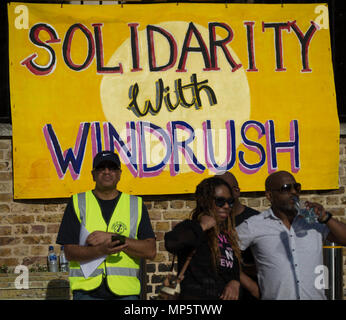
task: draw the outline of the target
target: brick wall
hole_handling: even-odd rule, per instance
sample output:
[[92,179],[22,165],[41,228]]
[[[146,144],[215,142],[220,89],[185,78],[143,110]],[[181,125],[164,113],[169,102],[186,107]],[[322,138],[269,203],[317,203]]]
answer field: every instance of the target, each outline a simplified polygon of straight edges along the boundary
[[28,289],[24,289],[16,288],[15,281],[19,274],[15,274],[11,273],[7,274],[0,274],[0,300],[5,300],[9,299],[14,300],[68,300],[72,298],[71,293],[69,288],[68,275],[67,273],[35,272],[29,272]]
[[[0,276],[0,299],[24,297],[10,288],[14,282],[15,276],[13,272],[14,266],[22,264],[27,265],[34,271],[41,270],[42,266],[46,266],[46,258],[48,251],[48,246],[54,244],[57,253],[61,250],[55,243],[57,232],[68,199],[40,200],[25,200],[13,201],[11,136],[0,138],[0,266],[9,266],[10,273],[6,276]],[[147,293],[149,297],[155,293],[169,264],[170,256],[164,248],[163,237],[165,232],[172,229],[175,224],[188,217],[190,212],[195,204],[191,195],[183,196],[160,196],[144,197],[156,235],[158,252],[154,261],[147,261],[148,282]],[[346,180],[346,138],[340,137],[340,189],[331,191],[319,191],[304,193],[303,197],[310,200],[320,202],[339,219],[346,223],[346,194],[345,190]],[[248,193],[242,195],[242,203],[261,211],[269,206],[263,193]],[[46,299],[45,288],[52,288],[52,281],[62,279],[60,274],[52,275],[47,273],[51,280],[41,280],[40,286],[30,297],[37,299]],[[344,247],[344,285],[346,281],[346,265],[345,261],[346,251]],[[62,285],[62,281],[55,281],[56,288]],[[30,277],[40,277],[33,272]],[[33,290],[35,282],[33,278],[31,284]],[[67,291],[64,287],[59,291]],[[41,272],[41,277],[46,277]],[[66,297],[57,295],[61,298]]]

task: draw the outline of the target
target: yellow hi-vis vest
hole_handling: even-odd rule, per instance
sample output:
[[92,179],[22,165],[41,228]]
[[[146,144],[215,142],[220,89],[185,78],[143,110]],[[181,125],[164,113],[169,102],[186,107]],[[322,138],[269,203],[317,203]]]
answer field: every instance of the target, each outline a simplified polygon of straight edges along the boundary
[[[109,222],[108,227],[103,218],[100,206],[92,191],[89,191],[84,193],[80,193],[73,196],[73,203],[76,214],[81,224],[81,228],[85,228],[90,234],[94,231],[100,231],[117,233],[133,239],[137,239],[138,228],[142,214],[142,198],[122,193]],[[105,260],[100,265],[88,278],[85,278],[78,261],[70,261],[70,266],[69,277],[71,290],[82,290],[89,291],[95,289],[100,286],[103,277],[106,277],[108,286],[113,293],[117,295],[140,295],[140,290],[139,271],[140,259],[134,258],[123,252],[107,256]],[[80,239],[80,246],[82,244]]]

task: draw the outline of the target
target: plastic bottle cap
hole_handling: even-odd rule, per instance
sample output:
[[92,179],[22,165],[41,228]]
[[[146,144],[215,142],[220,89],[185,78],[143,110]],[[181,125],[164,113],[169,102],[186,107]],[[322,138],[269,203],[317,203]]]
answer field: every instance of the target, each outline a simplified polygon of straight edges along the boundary
[[53,246],[49,246],[49,250],[53,250],[54,249]]

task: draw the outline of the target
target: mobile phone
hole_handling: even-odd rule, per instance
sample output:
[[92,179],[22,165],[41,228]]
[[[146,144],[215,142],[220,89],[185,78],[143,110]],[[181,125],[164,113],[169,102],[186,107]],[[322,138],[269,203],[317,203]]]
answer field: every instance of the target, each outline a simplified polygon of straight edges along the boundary
[[125,236],[117,234],[114,235],[113,234],[111,238],[112,242],[113,242],[117,240],[120,242],[114,246],[117,246],[125,244]]

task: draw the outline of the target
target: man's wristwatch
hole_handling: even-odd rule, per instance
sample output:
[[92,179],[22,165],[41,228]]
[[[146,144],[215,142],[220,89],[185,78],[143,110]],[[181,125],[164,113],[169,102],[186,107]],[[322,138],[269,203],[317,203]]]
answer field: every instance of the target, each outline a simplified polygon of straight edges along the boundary
[[323,224],[325,224],[332,218],[332,214],[330,212],[326,211],[325,214],[326,212],[325,218],[322,220],[319,219],[318,221]]

